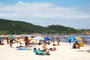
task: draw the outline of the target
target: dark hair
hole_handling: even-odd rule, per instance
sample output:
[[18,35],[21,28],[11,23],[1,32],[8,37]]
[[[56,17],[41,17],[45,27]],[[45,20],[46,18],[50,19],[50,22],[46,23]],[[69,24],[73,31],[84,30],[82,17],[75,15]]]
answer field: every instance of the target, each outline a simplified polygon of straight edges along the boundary
[[28,37],[26,37],[24,38],[28,40]]
[[36,48],[33,49],[36,50]]

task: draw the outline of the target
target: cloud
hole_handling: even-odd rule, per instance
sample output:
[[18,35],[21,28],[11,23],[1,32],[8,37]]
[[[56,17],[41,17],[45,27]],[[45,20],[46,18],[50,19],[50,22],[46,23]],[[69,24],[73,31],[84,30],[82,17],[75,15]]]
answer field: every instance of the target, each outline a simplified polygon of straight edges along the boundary
[[[90,12],[89,8],[88,7],[90,6],[85,7],[87,6],[83,7],[76,7],[78,8],[74,7],[76,8],[72,7],[74,8],[70,7],[64,7],[58,6],[52,3],[46,3],[48,2],[44,3],[27,3],[20,1],[15,4],[11,5],[7,5],[1,4],[0,7],[0,18],[9,19],[16,20],[20,20],[24,21],[26,20],[27,22],[31,22],[36,24],[40,24],[41,22],[41,25],[44,20],[45,23],[47,22],[48,19],[48,21],[47,25],[48,25],[51,24],[59,24],[59,22],[61,22],[60,24],[70,26],[75,26],[73,27],[77,26],[76,27],[78,26],[74,25],[73,24],[73,23],[79,25],[77,24],[81,24],[79,23],[74,23],[77,22],[82,22],[81,26],[84,25],[85,25],[82,21],[83,19],[84,23],[87,19],[89,22],[90,16],[89,12]],[[72,23],[71,25],[70,25],[69,21],[70,22]],[[43,25],[45,25],[47,24],[45,24],[43,22]],[[55,21],[53,20],[57,20],[57,22]],[[49,21],[54,21],[52,22]],[[36,21],[37,19],[37,23]]]
[[21,19],[21,17],[34,18],[54,18],[69,19],[85,19],[83,18],[87,19],[85,18],[90,18],[90,15],[86,14],[85,15],[82,11],[81,13],[78,9],[80,8],[70,8],[60,7],[55,5],[51,3],[25,3],[21,1],[19,1],[19,2],[13,5],[4,5],[0,7],[0,17],[4,17],[2,16],[7,17],[5,16],[11,17],[15,17],[19,16]]

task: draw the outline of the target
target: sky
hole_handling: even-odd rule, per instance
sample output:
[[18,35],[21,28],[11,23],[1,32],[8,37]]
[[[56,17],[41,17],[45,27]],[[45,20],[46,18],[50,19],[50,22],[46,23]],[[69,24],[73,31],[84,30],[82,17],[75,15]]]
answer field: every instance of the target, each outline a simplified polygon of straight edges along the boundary
[[61,25],[69,27],[72,27],[78,29],[90,29],[89,25],[90,27],[90,0],[0,0],[0,19],[6,19],[21,21],[29,22],[36,25],[46,26],[54,24],[55,25]]

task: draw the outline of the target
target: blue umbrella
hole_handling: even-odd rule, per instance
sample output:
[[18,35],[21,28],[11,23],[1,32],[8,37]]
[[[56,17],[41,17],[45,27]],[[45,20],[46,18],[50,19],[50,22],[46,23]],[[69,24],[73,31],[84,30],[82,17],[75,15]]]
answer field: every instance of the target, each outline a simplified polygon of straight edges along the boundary
[[70,44],[72,41],[75,41],[75,36],[69,36],[66,38],[67,42],[68,40]]
[[47,35],[45,38],[44,36],[44,41],[49,41],[50,39]]

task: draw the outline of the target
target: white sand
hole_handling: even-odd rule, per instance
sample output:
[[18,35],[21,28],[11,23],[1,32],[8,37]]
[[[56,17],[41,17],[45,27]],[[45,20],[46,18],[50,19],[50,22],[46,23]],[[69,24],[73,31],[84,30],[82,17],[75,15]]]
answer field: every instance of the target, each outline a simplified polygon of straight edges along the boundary
[[90,53],[89,53],[85,50],[89,50],[90,49],[90,45],[84,45],[86,46],[79,48],[81,49],[72,49],[72,44],[65,43],[61,43],[61,45],[56,47],[58,49],[55,51],[51,51],[50,54],[52,55],[48,56],[43,56],[35,55],[32,50],[25,50],[19,51],[21,50],[16,50],[16,48],[11,48],[7,45],[6,45],[1,46],[0,44],[0,60],[90,60]]

